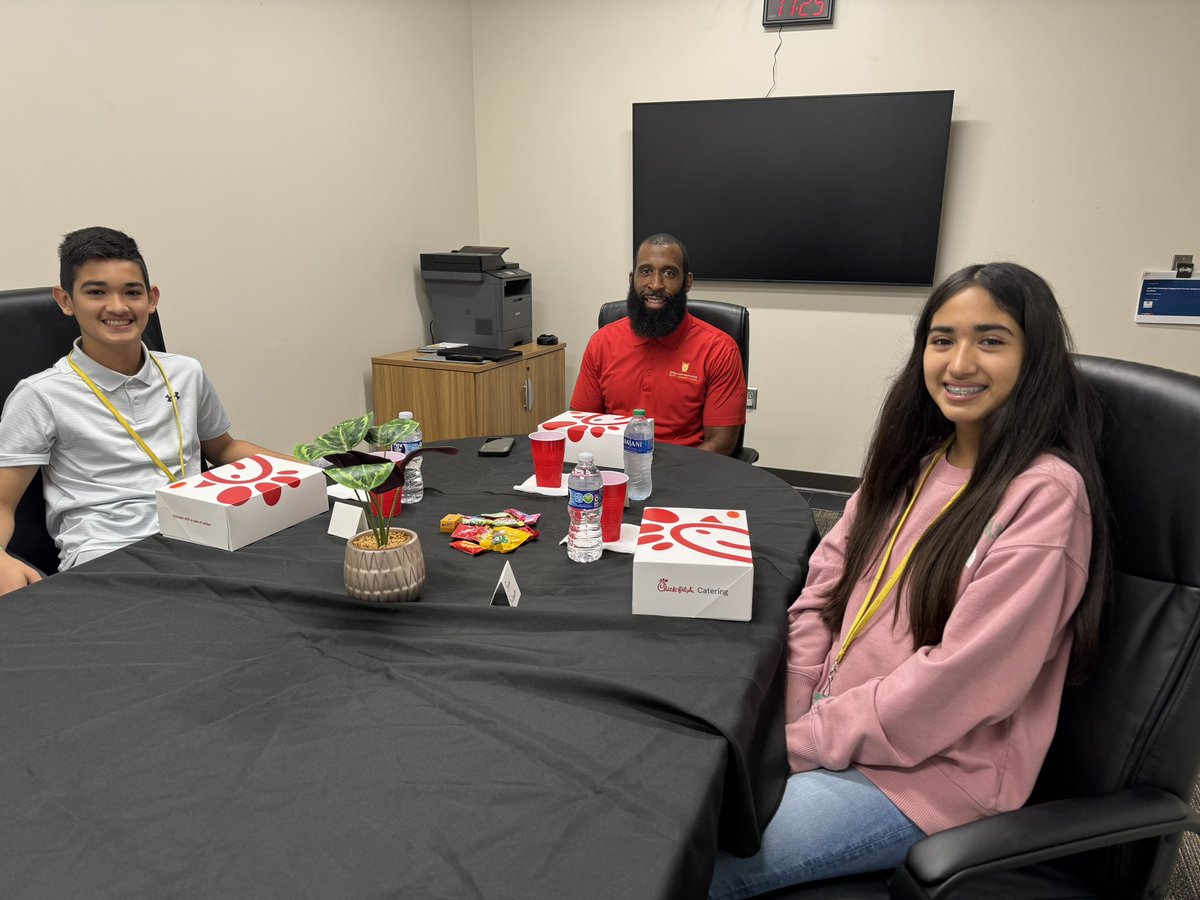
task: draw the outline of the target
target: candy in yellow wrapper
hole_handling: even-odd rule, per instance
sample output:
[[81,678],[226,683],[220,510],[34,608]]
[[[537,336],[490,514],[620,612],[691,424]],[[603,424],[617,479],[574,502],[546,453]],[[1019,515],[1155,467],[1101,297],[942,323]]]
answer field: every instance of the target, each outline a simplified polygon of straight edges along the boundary
[[490,529],[479,541],[480,546],[493,551],[503,553],[511,552],[531,537],[530,533],[524,530],[501,526]]
[[449,514],[440,519],[440,529],[441,533],[449,534],[453,532],[461,522],[463,516],[460,514]]

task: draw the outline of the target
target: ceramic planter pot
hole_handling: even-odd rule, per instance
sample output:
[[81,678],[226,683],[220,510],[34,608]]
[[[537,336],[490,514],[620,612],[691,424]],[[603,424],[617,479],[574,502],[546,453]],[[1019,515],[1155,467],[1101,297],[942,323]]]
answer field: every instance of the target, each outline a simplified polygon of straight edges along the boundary
[[370,531],[362,532],[347,541],[344,564],[344,581],[348,595],[356,599],[374,602],[399,602],[417,600],[425,580],[425,567],[423,554],[417,534],[411,530],[393,527],[389,530],[395,535],[406,536],[405,544],[384,549],[365,549],[355,546],[355,541],[364,534],[370,536]]

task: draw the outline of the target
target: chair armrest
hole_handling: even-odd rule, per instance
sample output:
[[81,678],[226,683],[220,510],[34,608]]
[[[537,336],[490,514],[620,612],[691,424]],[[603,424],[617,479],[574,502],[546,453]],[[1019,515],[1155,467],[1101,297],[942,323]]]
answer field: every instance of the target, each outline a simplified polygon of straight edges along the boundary
[[1200,831],[1200,816],[1177,796],[1157,788],[1136,787],[1101,795],[1065,799],[1031,806],[987,818],[929,836],[913,846],[890,882],[891,897],[901,900],[936,900],[947,896],[967,882],[1000,871],[1019,868],[1103,847],[1184,831]]
[[760,455],[758,451],[752,448],[744,446],[732,457],[753,465],[759,459]]

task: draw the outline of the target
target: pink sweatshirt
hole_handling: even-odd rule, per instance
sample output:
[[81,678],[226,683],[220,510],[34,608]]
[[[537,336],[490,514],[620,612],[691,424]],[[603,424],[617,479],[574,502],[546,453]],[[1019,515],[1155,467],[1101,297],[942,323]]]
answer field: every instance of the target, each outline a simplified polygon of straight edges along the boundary
[[[955,606],[939,644],[913,650],[907,615],[907,588],[896,620],[894,591],[842,660],[828,697],[813,704],[813,690],[823,689],[831,664],[869,588],[878,560],[851,596],[839,635],[832,634],[817,615],[842,569],[849,525],[855,514],[857,494],[849,501],[845,515],[814,552],[805,589],[790,609],[786,738],[791,771],[859,769],[927,834],[1020,806],[1028,799],[1055,729],[1072,640],[1069,622],[1086,585],[1091,542],[1091,521],[1085,486],[1073,466],[1043,454],[1008,487],[964,569]],[[899,536],[889,564],[893,567],[970,473],[939,460]]]

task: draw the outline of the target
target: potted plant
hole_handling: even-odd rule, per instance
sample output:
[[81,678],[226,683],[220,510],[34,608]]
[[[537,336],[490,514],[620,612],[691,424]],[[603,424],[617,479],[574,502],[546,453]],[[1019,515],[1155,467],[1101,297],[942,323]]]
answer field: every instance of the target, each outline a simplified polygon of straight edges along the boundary
[[379,446],[390,446],[407,427],[396,419],[377,426],[372,424],[373,413],[342,421],[310,443],[294,445],[293,456],[308,464],[322,458],[329,464],[324,470],[330,479],[354,492],[369,527],[347,540],[344,567],[344,576],[347,592],[357,599],[384,602],[415,600],[425,580],[424,560],[418,536],[413,531],[392,525],[392,519],[401,508],[399,492],[403,484],[403,468],[419,454],[431,451],[456,454],[457,448],[428,448],[411,453],[400,462],[355,449],[364,442]]

